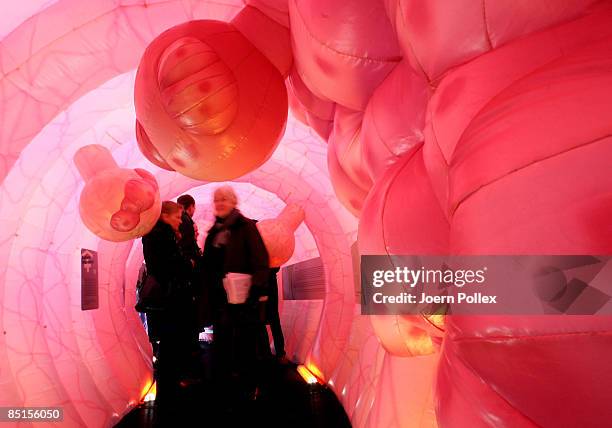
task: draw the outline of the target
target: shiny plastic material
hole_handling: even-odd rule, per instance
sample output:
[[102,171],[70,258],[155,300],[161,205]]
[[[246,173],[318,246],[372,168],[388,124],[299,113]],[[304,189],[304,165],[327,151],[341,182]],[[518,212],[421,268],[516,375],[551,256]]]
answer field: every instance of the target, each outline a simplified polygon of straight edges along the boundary
[[265,219],[256,223],[268,252],[270,267],[279,267],[286,263],[292,256],[295,248],[295,241],[294,234],[296,229],[304,219],[304,211],[299,205],[293,204],[289,204],[281,212],[276,219]]
[[331,132],[333,125],[336,104],[330,101],[326,101],[316,96],[305,86],[296,69],[294,68],[286,80],[286,84],[288,89],[290,107],[296,116],[304,123],[310,126],[323,140],[327,140]]
[[213,21],[193,21],[175,27],[163,33],[148,46],[139,65],[135,86],[135,105],[138,119],[153,145],[169,166],[182,174],[201,180],[220,181],[236,178],[256,168],[268,159],[283,134],[287,115],[287,95],[281,74],[243,35],[230,24]]
[[289,0],[289,13],[294,44],[300,47],[293,54],[300,76],[308,88],[316,95],[324,99],[328,99],[354,110],[364,110],[368,100],[374,90],[401,58],[396,38],[390,25],[383,4],[380,0],[352,0],[340,2],[331,2],[327,0],[314,0],[307,2]]
[[129,240],[142,236],[152,229],[159,217],[161,206],[158,183],[148,171],[138,168],[134,170],[119,168],[108,149],[99,145],[90,145],[82,148],[75,154],[74,161],[86,184],[81,194],[79,205],[80,216],[84,223],[91,232],[103,239],[116,242]]
[[287,27],[278,23],[273,19],[256,8],[247,6],[232,20],[232,24],[276,67],[283,77],[287,76],[292,68],[293,60],[293,56],[291,46],[290,33]]
[[[319,257],[324,267],[325,299],[280,302],[288,357],[307,366],[335,391],[354,427],[600,426],[611,419],[609,361],[612,326],[607,317],[361,317],[358,288],[359,254],[586,254],[611,254],[612,88],[612,13],[609,0],[469,0],[445,1],[397,0],[201,0],[25,0],[2,5],[0,30],[0,332],[0,406],[62,405],[66,426],[111,427],[140,400],[151,384],[151,348],[133,306],[135,278],[143,258],[139,241],[111,242],[90,233],[79,218],[78,197],[84,182],[71,159],[78,149],[94,143],[109,148],[119,165],[152,170],[164,200],[189,192],[198,202],[195,218],[202,234],[213,221],[207,202],[214,187],[202,180],[235,179],[242,210],[252,218],[269,218],[291,203],[302,205],[306,217],[295,233],[295,250],[288,263]],[[106,155],[106,162],[78,162],[89,182],[121,170],[120,181],[104,185],[117,195],[102,220],[117,234],[126,234],[150,202],[150,176],[123,169]],[[100,307],[94,311],[80,310],[80,248],[98,251]],[[288,103],[294,113],[282,141]],[[144,53],[134,99],[134,71]]]
[[423,2],[419,0],[384,0],[389,17],[397,32],[399,42],[404,56],[409,59],[414,69],[423,72],[429,81],[437,81],[447,70],[465,63],[487,52],[520,37],[580,17],[596,0],[562,0],[552,3],[523,0],[467,0],[449,3],[433,2]]
[[[377,179],[392,165],[413,148],[424,141],[423,129],[425,124],[425,116],[427,104],[429,100],[430,90],[425,79],[411,68],[406,61],[401,61],[379,86],[370,99],[364,115],[361,133],[361,149],[364,165],[370,176],[372,181]],[[400,114],[389,114],[389,108],[402,112]]]

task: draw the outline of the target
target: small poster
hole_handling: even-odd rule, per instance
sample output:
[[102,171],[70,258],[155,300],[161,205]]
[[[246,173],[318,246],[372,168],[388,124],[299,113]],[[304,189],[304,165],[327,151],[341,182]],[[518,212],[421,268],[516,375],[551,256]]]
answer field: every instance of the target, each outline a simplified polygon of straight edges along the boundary
[[321,258],[317,257],[290,265],[282,268],[282,274],[283,300],[317,300],[325,298],[325,272]]
[[85,249],[81,249],[81,310],[87,310],[98,309],[99,305],[98,284],[98,257],[96,251]]

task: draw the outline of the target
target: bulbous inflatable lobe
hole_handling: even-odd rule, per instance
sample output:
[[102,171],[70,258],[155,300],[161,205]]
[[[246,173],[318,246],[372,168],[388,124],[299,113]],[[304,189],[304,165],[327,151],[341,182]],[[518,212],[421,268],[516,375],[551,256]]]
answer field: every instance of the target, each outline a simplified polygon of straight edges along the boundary
[[431,81],[437,81],[449,70],[518,38],[578,17],[598,0],[558,0],[554,5],[539,2],[504,0],[489,1],[467,0],[447,3],[435,2],[423,2],[419,0],[385,0],[386,9],[390,20],[396,30],[398,40],[404,56],[416,70],[420,71]]
[[402,60],[393,70],[375,91],[368,103],[363,120],[361,136],[361,153],[365,167],[374,182],[385,170],[399,160],[401,156],[423,142],[426,111],[429,98],[429,88],[424,77],[413,69],[406,61]]
[[[612,186],[612,59],[612,10],[606,10],[510,43],[448,73],[431,102],[430,125],[425,146],[425,159],[430,177],[445,169],[444,178],[433,180],[437,192],[450,220],[450,254],[609,254],[612,249],[610,190]],[[612,416],[606,395],[612,380],[604,356],[611,352],[612,320],[605,316],[546,316],[535,317],[449,317],[437,383],[438,421],[444,425],[460,419],[470,426],[498,425],[509,426],[595,426]],[[560,407],[558,402],[578,390],[588,392],[584,399],[570,400]],[[469,407],[469,397],[480,396],[480,407]],[[526,374],[517,383],[516,373]]]
[[315,0],[307,2],[289,0],[289,11],[293,44],[300,49],[294,49],[294,59],[297,71],[308,88],[321,99],[330,100],[353,110],[364,110],[368,100],[374,90],[401,58],[396,35],[391,27],[382,0],[351,0],[339,2],[333,2],[326,0]]
[[183,37],[178,39],[164,50],[159,60],[158,83],[161,93],[161,99],[167,113],[178,122],[180,128],[187,132],[197,135],[215,135],[225,131],[235,118],[238,107],[237,99],[238,93],[236,79],[232,72],[209,45],[193,37]]
[[264,163],[271,155],[283,134],[287,116],[287,95],[282,75],[268,59],[261,53],[231,24],[214,21],[191,21],[168,30],[156,38],[147,48],[141,60],[136,77],[135,92],[136,115],[142,128],[141,136],[148,136],[150,146],[144,138],[139,138],[139,146],[147,148],[142,152],[157,164],[165,165],[188,177],[210,181],[225,181],[244,175]]
[[355,216],[359,217],[363,203],[372,185],[371,179],[366,170],[361,152],[362,141],[361,136],[361,126],[364,112],[354,111],[337,105],[335,112],[334,127],[328,141],[328,168],[335,193],[342,204]]
[[174,171],[174,169],[169,165],[167,163],[151,142],[148,136],[144,130],[141,124],[136,119],[136,127],[135,131],[136,139],[138,147],[143,155],[152,163],[160,168],[165,169],[169,171]]
[[311,127],[323,140],[327,140],[333,128],[334,119],[336,104],[330,101],[323,100],[315,95],[305,86],[296,69],[294,68],[286,79],[286,85],[288,90],[289,104],[295,116],[303,123]]
[[[422,144],[407,153],[383,174],[373,187],[364,204],[359,226],[358,244],[360,255],[377,254],[403,255],[408,254],[444,254],[448,252],[449,238],[449,225],[445,215],[432,189],[424,166]],[[383,346],[390,354],[404,357],[430,354],[436,352],[438,347],[438,339],[443,333],[444,320],[440,317],[425,318],[421,316],[384,315],[371,317],[372,326]]]
[[270,267],[279,267],[288,261],[293,254],[295,247],[295,239],[294,234],[296,229],[304,219],[304,211],[298,204],[288,204],[279,215],[276,219],[266,219],[256,223],[269,255]]
[[161,206],[158,184],[153,175],[142,169],[132,170],[118,167],[111,154],[105,147],[98,145],[90,145],[81,148],[74,154],[74,161],[86,183],[79,200],[79,210],[82,221],[91,232],[103,239],[116,242],[129,240],[142,236],[152,229],[159,217]]
[[293,60],[293,54],[291,46],[291,39],[288,27],[288,11],[283,12],[285,23],[277,22],[278,14],[272,13],[271,9],[260,3],[257,7],[247,6],[242,9],[236,17],[232,20],[232,24],[264,55],[276,67],[283,77],[287,76],[292,68]]

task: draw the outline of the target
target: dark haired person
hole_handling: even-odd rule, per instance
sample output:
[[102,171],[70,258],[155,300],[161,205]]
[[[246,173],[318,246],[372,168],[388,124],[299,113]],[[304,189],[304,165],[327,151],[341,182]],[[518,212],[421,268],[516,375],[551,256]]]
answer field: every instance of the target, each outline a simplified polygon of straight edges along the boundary
[[196,208],[195,200],[190,194],[185,194],[177,197],[177,202],[182,208],[181,224],[179,227],[180,237],[178,242],[183,254],[191,260],[194,267],[193,274],[191,279],[192,287],[193,305],[194,309],[193,311],[194,317],[192,321],[192,352],[196,357],[199,350],[199,334],[206,324],[207,312],[207,298],[203,292],[201,274],[202,253],[197,243],[196,228],[193,218]]
[[289,360],[287,359],[284,347],[284,337],[281,325],[278,306],[278,288],[277,275],[280,270],[280,267],[270,268],[269,287],[268,285],[269,298],[266,304],[266,324],[270,325],[275,351],[276,358],[279,363],[284,365],[289,363]]
[[181,222],[181,209],[179,205],[171,201],[162,202],[160,218],[150,232],[142,238],[143,250],[148,275],[153,276],[159,285],[164,298],[163,303],[158,309],[147,313],[147,319],[151,322],[159,341],[159,356],[157,372],[157,392],[156,405],[163,405],[167,409],[171,408],[179,394],[181,378],[185,377],[184,368],[188,366],[190,351],[190,329],[192,301],[190,286],[190,281],[192,274],[192,262],[182,254],[176,238]]
[[179,244],[184,254],[196,263],[198,262],[201,256],[201,251],[197,243],[193,218],[196,207],[194,198],[190,195],[186,194],[178,197],[177,202],[183,209],[181,217],[181,224],[179,227],[180,237]]

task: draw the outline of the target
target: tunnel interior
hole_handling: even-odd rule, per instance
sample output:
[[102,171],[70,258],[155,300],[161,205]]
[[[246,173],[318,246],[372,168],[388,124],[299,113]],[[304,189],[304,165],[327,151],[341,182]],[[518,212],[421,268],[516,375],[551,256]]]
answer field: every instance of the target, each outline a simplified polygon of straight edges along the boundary
[[[151,347],[134,306],[138,271],[143,259],[140,238],[114,242],[97,237],[83,223],[78,201],[86,184],[73,160],[78,149],[95,143],[108,149],[120,168],[148,170],[157,180],[160,200],[173,200],[187,192],[196,198],[196,220],[202,239],[214,220],[210,196],[221,181],[235,187],[243,214],[258,220],[276,217],[288,203],[304,208],[304,222],[295,230],[295,251],[285,266],[320,258],[324,298],[281,300],[280,311],[289,359],[304,365],[335,393],[354,427],[517,426],[596,426],[600,417],[612,417],[606,399],[612,372],[604,370],[612,329],[610,316],[538,317],[431,317],[415,315],[362,316],[359,289],[359,256],[377,254],[551,254],[612,254],[612,107],[612,5],[609,1],[565,0],[552,3],[467,1],[445,4],[392,0],[348,0],[337,4],[320,0],[233,0],[211,1],[167,0],[27,0],[3,9],[0,21],[0,406],[62,406],[68,426],[112,426],[139,404],[152,384]],[[247,105],[255,123],[267,114],[287,117],[275,125],[280,137],[267,142],[250,136],[253,156],[234,157],[236,166],[261,158],[257,166],[228,179],[208,180],[182,163],[168,138],[157,144],[175,170],[162,169],[140,150],[134,123],[141,122],[151,137],[161,135],[150,99],[136,94],[146,48],[169,28],[196,20],[214,20],[233,27],[276,75],[287,111],[274,102]],[[81,249],[97,251],[99,307],[94,310],[81,310]],[[269,94],[258,72],[236,74],[239,102],[250,94],[240,79],[251,79],[251,89]],[[574,392],[582,392],[561,410],[557,403]],[[233,132],[231,110],[221,123]],[[255,134],[270,131],[252,125]]]

